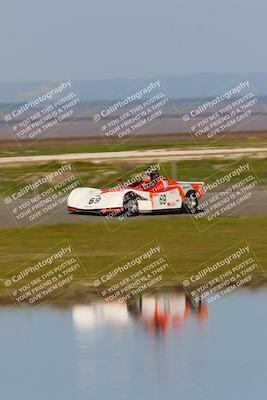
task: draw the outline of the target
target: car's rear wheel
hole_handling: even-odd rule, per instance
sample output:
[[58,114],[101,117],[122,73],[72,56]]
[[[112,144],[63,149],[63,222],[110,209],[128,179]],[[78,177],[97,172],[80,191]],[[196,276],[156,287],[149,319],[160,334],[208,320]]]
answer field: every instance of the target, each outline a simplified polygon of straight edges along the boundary
[[194,214],[197,213],[198,209],[198,200],[197,193],[193,190],[188,191],[185,198],[183,201],[183,207],[186,212],[190,214]]
[[138,200],[135,194],[131,192],[128,192],[124,197],[123,203],[124,213],[128,216],[134,216],[139,214],[138,201]]

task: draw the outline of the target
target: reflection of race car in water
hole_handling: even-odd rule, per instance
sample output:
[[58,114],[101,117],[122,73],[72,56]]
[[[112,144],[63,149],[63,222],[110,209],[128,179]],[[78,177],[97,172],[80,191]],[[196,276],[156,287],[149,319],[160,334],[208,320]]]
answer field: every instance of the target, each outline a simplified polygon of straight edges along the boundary
[[153,294],[146,294],[137,298],[129,304],[112,302],[109,303],[97,301],[86,305],[77,305],[73,307],[73,318],[76,328],[82,331],[90,330],[102,325],[109,324],[120,326],[126,326],[132,321],[138,322],[150,332],[165,331],[178,327],[191,315],[201,320],[206,319],[208,312],[207,305],[199,301],[197,304],[193,304],[189,299],[184,292],[179,291],[165,292],[160,291]]
[[204,182],[185,182],[162,177],[157,170],[155,172],[151,167],[142,173],[119,184],[111,188],[105,188],[101,189],[81,187],[73,190],[68,197],[68,210],[71,212],[109,214],[117,215],[124,212],[127,216],[132,216],[141,213],[168,212],[180,210],[184,210],[189,213],[196,213],[198,210],[198,199],[203,196]]
[[132,303],[128,304],[128,311],[136,318],[141,321],[146,328],[150,331],[164,331],[171,327],[175,327],[184,322],[189,317],[190,313],[196,313],[197,317],[202,320],[206,318],[208,312],[207,305],[201,302],[194,305],[183,292],[177,292],[169,293],[159,292],[159,293],[152,295],[147,294],[137,299]]

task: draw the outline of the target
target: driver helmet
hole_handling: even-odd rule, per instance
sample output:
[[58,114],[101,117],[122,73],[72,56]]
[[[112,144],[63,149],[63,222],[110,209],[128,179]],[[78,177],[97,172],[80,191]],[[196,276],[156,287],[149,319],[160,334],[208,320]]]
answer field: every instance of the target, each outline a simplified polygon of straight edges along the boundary
[[160,177],[160,174],[158,170],[154,171],[152,171],[149,169],[148,169],[142,174],[142,178],[143,182],[151,182],[151,181],[156,179]]

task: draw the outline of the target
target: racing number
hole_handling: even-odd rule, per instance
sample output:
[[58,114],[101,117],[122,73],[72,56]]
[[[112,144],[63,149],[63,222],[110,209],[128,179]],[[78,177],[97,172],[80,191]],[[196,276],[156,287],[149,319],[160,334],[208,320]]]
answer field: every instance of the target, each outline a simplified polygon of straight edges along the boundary
[[167,195],[164,194],[160,195],[159,201],[160,205],[165,205],[166,203],[166,196]]
[[101,200],[101,196],[100,195],[96,195],[98,196],[92,198],[89,200],[89,204],[97,203]]

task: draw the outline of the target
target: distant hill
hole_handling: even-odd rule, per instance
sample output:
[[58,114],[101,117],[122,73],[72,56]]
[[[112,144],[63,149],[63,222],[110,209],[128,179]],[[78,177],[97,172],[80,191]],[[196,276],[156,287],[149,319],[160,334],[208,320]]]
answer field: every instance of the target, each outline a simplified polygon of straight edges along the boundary
[[[168,96],[174,98],[191,98],[206,97],[219,89],[229,85],[233,82],[248,79],[262,97],[267,96],[267,73],[250,73],[246,75],[236,74],[226,74],[202,73],[183,77],[169,76],[163,76],[159,77],[164,84],[168,92]],[[142,82],[142,79],[106,79],[108,80],[75,81],[76,84],[83,100],[91,102],[119,98],[121,94],[127,94],[129,90]],[[6,103],[22,101],[42,86],[46,86],[49,82],[26,82],[22,83],[0,83],[0,103]],[[151,79],[144,79],[143,82],[149,82]]]

